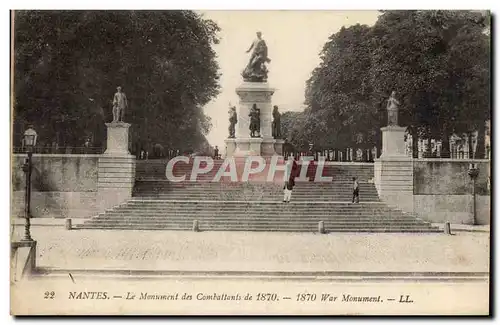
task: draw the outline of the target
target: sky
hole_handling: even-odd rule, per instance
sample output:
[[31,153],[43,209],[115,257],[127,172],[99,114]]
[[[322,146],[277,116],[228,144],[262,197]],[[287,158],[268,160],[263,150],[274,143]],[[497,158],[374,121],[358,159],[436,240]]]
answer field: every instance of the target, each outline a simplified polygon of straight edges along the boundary
[[218,145],[220,149],[225,147],[224,142],[228,134],[228,110],[229,104],[238,105],[238,98],[234,89],[244,82],[240,74],[248,62],[250,54],[245,52],[256,37],[256,31],[262,31],[262,38],[266,41],[271,61],[268,65],[269,72],[268,79],[270,86],[277,89],[272,98],[273,105],[278,105],[282,113],[286,111],[301,111],[304,107],[304,96],[306,80],[310,77],[312,71],[320,62],[320,53],[329,36],[339,31],[342,26],[350,26],[358,23],[362,24],[373,25],[380,14],[376,11],[282,11],[200,11],[205,18],[215,21],[221,29],[219,33],[220,43],[214,46],[221,75],[221,92],[217,97],[204,107],[205,114],[209,115],[212,119],[212,129],[207,137],[211,145]]

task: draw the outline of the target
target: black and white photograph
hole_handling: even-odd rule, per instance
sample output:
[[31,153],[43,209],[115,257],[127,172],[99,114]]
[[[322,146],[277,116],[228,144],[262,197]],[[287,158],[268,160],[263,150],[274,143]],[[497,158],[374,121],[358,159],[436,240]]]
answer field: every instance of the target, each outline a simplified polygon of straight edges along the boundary
[[490,316],[492,152],[492,11],[484,10],[114,10],[10,10],[10,218],[10,315],[246,315],[387,316],[391,315]]

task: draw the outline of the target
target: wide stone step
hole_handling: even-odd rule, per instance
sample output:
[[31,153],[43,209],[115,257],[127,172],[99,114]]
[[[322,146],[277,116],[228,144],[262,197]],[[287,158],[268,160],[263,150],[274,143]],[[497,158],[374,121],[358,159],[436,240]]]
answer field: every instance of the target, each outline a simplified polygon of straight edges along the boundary
[[[324,230],[328,233],[343,232],[350,232],[357,233],[361,232],[368,233],[380,233],[384,232],[389,233],[418,233],[441,232],[441,230],[435,228],[421,227],[403,227],[391,228],[383,227],[361,228],[346,228],[342,227],[336,228],[332,227]],[[244,231],[267,232],[310,232],[317,233],[318,231],[317,227],[281,227],[277,228],[267,227],[228,227],[223,225],[221,226],[214,226],[200,229],[200,231]],[[151,225],[146,226],[112,225],[90,225],[79,227],[81,229],[122,230],[145,230],[184,231],[191,230],[191,226],[185,226]]]
[[171,220],[175,219],[184,220],[192,220],[196,219],[201,220],[274,220],[282,222],[282,221],[295,220],[318,221],[343,221],[341,222],[362,221],[372,222],[385,221],[395,222],[404,221],[416,221],[421,222],[421,220],[416,218],[398,215],[382,215],[378,216],[362,215],[354,215],[350,216],[338,215],[317,215],[304,217],[299,214],[289,215],[271,214],[243,214],[239,215],[229,214],[191,214],[187,213],[181,214],[145,214],[116,213],[96,216],[99,219],[113,219],[134,220],[138,221],[147,220]]
[[197,215],[201,216],[206,215],[243,215],[272,216],[276,215],[289,216],[293,216],[295,215],[307,217],[319,217],[323,216],[334,217],[340,216],[349,217],[360,217],[364,216],[371,217],[378,217],[382,216],[389,217],[399,216],[410,217],[400,212],[368,211],[357,212],[347,211],[312,211],[309,213],[306,211],[294,210],[296,211],[270,210],[209,210],[207,211],[203,210],[163,209],[157,209],[141,210],[131,209],[129,210],[122,210],[105,212],[106,215],[121,214],[133,214],[138,216],[147,215]]
[[[175,201],[226,201],[249,202],[266,201],[262,203],[277,203],[283,200],[283,193],[273,194],[254,194],[250,193],[244,194],[233,194],[229,193],[221,194],[187,194],[183,195],[175,194],[152,194],[144,195],[142,192],[140,196],[133,196],[132,198],[146,201],[148,200],[152,201],[156,200]],[[293,202],[297,201],[306,202],[352,202],[352,194],[330,194],[320,195],[296,194],[292,193],[291,200]],[[376,203],[380,200],[378,196],[366,194],[366,195],[359,195],[359,203],[367,203],[368,200],[371,203]]]
[[134,210],[126,211],[113,211],[99,214],[100,218],[106,216],[112,217],[117,216],[125,216],[138,219],[149,218],[168,218],[172,217],[201,218],[215,217],[220,218],[264,218],[275,219],[300,218],[305,220],[325,218],[332,219],[343,219],[350,220],[364,218],[372,220],[387,219],[415,219],[415,217],[401,214],[402,213],[380,213],[376,214],[364,213],[339,213],[317,212],[309,214],[305,214],[300,212],[261,211],[247,211],[243,212],[219,211],[209,211],[205,212],[201,211],[147,211],[141,212]]
[[229,214],[241,214],[246,213],[261,214],[265,215],[271,213],[287,214],[288,215],[295,214],[307,216],[322,215],[347,215],[366,215],[370,216],[381,215],[403,215],[402,211],[378,210],[336,210],[322,209],[308,210],[304,209],[272,208],[267,209],[265,208],[243,209],[233,208],[205,208],[187,208],[173,207],[169,208],[161,207],[132,207],[118,208],[104,213],[135,213],[139,215],[155,213],[156,214],[188,213],[193,214],[218,214],[222,213]]
[[[282,192],[284,185],[268,187],[234,187],[226,186],[228,187],[210,186],[198,186],[158,187],[151,186],[145,187],[135,187],[133,191],[137,193],[152,192],[176,192],[180,191],[187,192],[185,191],[198,192],[202,191],[215,192],[234,192],[243,191],[266,192]],[[293,190],[295,192],[305,191],[310,192],[334,192],[339,193],[348,192],[352,192],[352,186],[304,186],[296,185]],[[375,186],[360,186],[359,189],[362,192],[377,192]]]
[[348,213],[336,212],[332,213],[317,211],[305,214],[300,211],[289,212],[285,211],[244,211],[240,212],[236,211],[197,211],[193,210],[187,211],[180,210],[176,211],[152,211],[123,210],[121,211],[111,211],[97,215],[100,217],[125,217],[134,219],[155,218],[209,218],[213,217],[221,219],[230,218],[240,218],[282,219],[286,220],[292,218],[297,218],[303,220],[324,219],[335,220],[339,219],[352,220],[364,219],[369,220],[414,220],[418,218],[413,216],[400,213],[379,212],[371,213],[367,212],[359,213],[352,212]]
[[139,206],[143,207],[147,206],[154,207],[202,207],[207,208],[232,207],[240,209],[262,207],[275,207],[291,209],[301,209],[305,210],[316,209],[320,210],[327,209],[342,209],[340,208],[351,210],[370,209],[391,211],[395,211],[381,203],[377,202],[363,203],[350,203],[350,201],[343,201],[346,203],[338,203],[330,200],[322,202],[315,201],[283,203],[282,201],[270,201],[266,202],[262,201],[212,201],[169,200],[156,200],[152,198],[148,199],[141,198],[140,200],[132,201],[120,206],[120,207],[133,206]]
[[307,206],[300,206],[300,202],[296,202],[292,204],[272,202],[268,205],[263,202],[252,204],[246,204],[239,207],[236,205],[222,204],[220,205],[206,204],[196,201],[192,202],[197,204],[190,205],[185,203],[180,204],[146,204],[148,203],[130,205],[126,205],[114,208],[113,210],[124,209],[170,209],[178,210],[187,208],[193,210],[206,211],[232,210],[233,211],[245,211],[250,210],[254,211],[258,210],[267,211],[271,210],[311,212],[315,211],[342,212],[347,212],[352,211],[359,212],[361,211],[373,213],[379,211],[400,211],[382,207],[378,208],[369,206],[369,203],[363,204],[365,206],[354,207],[342,206],[334,206],[329,208],[325,207],[311,205]]
[[[181,173],[174,173],[172,174],[176,177],[183,177],[183,180],[175,181],[175,183],[184,182],[216,183],[243,182],[261,183],[269,179],[269,173],[253,174],[249,175],[248,179],[243,179],[242,175],[237,174],[237,178],[233,178],[229,176],[223,176],[219,178],[215,178],[215,174],[201,174],[191,177],[191,174]],[[305,179],[300,178],[297,182],[306,183],[308,182],[313,183],[322,183],[341,182],[345,183],[352,182],[352,178],[356,177],[359,182],[367,183],[371,182],[373,175],[360,175],[356,174],[350,175],[326,174],[322,174],[322,176],[331,178],[329,180],[321,179],[321,180],[314,174],[307,174]],[[173,181],[167,178],[165,174],[147,174],[135,173],[136,182],[168,182]],[[284,173],[277,172],[271,176],[273,182],[280,182],[284,181]]]
[[246,214],[239,215],[223,214],[171,214],[167,215],[155,214],[144,215],[130,214],[113,214],[99,215],[96,219],[105,220],[125,220],[141,222],[141,221],[154,220],[213,220],[220,220],[224,221],[233,220],[264,220],[284,222],[289,221],[322,221],[357,222],[363,221],[370,222],[402,222],[406,221],[410,222],[425,222],[415,218],[400,216],[391,216],[383,215],[377,217],[371,216],[344,216],[340,215],[334,216],[323,215],[309,216],[305,217],[300,215],[272,215]]
[[[233,180],[230,178],[222,178],[219,180],[208,179],[210,180],[191,180],[188,178],[182,181],[172,181],[165,179],[135,180],[136,185],[149,185],[153,184],[158,185],[172,185],[176,186],[181,185],[215,185],[213,184],[222,185],[232,185],[236,186],[245,185],[256,185],[267,186],[280,185],[285,181],[281,179],[268,180],[266,177],[259,180],[251,180],[247,181]],[[311,178],[308,180],[304,180],[296,178],[296,184],[307,185],[324,185],[347,184],[352,184],[352,178],[343,178],[333,177],[333,180],[325,181],[321,181]],[[373,184],[369,178],[368,180],[358,180],[358,184],[369,185]]]
[[[143,199],[149,199],[177,200],[190,199],[195,198],[203,200],[212,200],[223,201],[227,198],[237,199],[241,197],[241,201],[249,201],[250,198],[255,198],[271,200],[270,199],[277,201],[283,198],[283,193],[229,193],[158,193],[157,194],[151,193],[142,193],[132,198]],[[314,194],[304,193],[292,193],[291,199],[297,198],[308,199],[312,201],[334,201],[338,202],[341,201],[350,202],[352,198],[352,193],[347,194],[337,193],[333,194],[329,193]],[[378,199],[377,195],[369,193],[364,193],[364,195],[360,195],[360,200],[368,198],[374,199]],[[336,198],[342,198],[345,200],[333,200]]]
[[[140,193],[133,196],[133,198],[175,200],[191,200],[195,199],[208,200],[228,200],[230,199],[235,200],[240,199],[241,201],[245,200],[249,201],[251,197],[266,200],[278,201],[283,199],[283,193],[270,193],[266,194],[254,193],[229,193],[224,193],[156,193],[158,194],[150,193]],[[347,194],[332,194],[328,193],[322,194],[292,193],[292,200],[300,198],[303,202],[304,200],[315,201],[351,201],[352,197],[352,193]],[[360,200],[372,199],[373,200],[379,200],[378,196],[374,194],[360,193]]]
[[[275,188],[250,189],[236,188],[227,188],[205,187],[195,187],[191,188],[185,187],[180,187],[176,188],[151,188],[137,189],[133,192],[140,194],[157,193],[230,193],[244,193],[279,193],[283,192],[283,187]],[[323,188],[317,187],[307,188],[295,187],[292,193],[306,193],[319,194],[330,193],[335,194],[352,193],[352,188]],[[377,194],[376,188],[360,188],[359,191],[365,193],[372,193]]]
[[[209,187],[183,187],[173,188],[169,187],[161,188],[159,187],[137,188],[133,191],[136,193],[215,193],[238,192],[272,193],[278,193],[283,192],[283,186],[270,188],[235,188],[227,187],[229,188]],[[352,193],[353,189],[350,187],[339,188],[335,187],[330,188],[326,187],[303,187],[295,186],[292,193]],[[358,191],[368,193],[377,193],[376,188],[368,187],[361,187]]]
[[174,213],[189,214],[248,214],[248,213],[264,215],[271,213],[274,213],[286,215],[293,215],[295,214],[308,216],[321,215],[328,215],[332,216],[337,215],[341,216],[344,215],[348,216],[351,215],[365,215],[369,216],[382,215],[392,216],[390,215],[402,215],[402,212],[397,211],[371,210],[318,210],[314,210],[282,209],[274,208],[276,209],[205,209],[199,209],[189,208],[185,209],[179,208],[121,208],[106,212],[106,214],[113,213],[133,213],[138,215],[149,214],[170,214]]
[[232,215],[236,216],[247,215],[252,215],[269,216],[274,217],[274,215],[287,216],[303,216],[320,217],[324,216],[333,217],[374,217],[405,217],[412,218],[415,216],[397,211],[393,212],[387,211],[339,211],[317,210],[313,211],[295,210],[252,210],[228,210],[224,209],[218,210],[213,209],[209,210],[179,209],[127,209],[123,210],[109,211],[98,215],[111,214],[133,214],[138,216],[147,215],[197,215],[201,216],[206,215]]
[[[219,183],[209,183],[205,184],[199,183],[189,185],[160,185],[136,186],[134,187],[135,191],[140,191],[144,192],[151,191],[194,191],[198,190],[213,191],[269,191],[276,191],[283,190],[284,184],[265,186],[253,185],[255,186],[229,185],[222,185]],[[352,184],[348,184],[340,186],[332,185],[323,185],[315,183],[300,184],[296,183],[293,191],[299,191],[303,190],[312,191],[352,191]],[[375,186],[371,184],[367,184],[365,185],[360,185],[359,188],[362,191],[377,190]]]
[[[215,223],[207,224],[199,223],[199,230],[218,228],[222,230],[221,226],[227,229],[235,229],[239,228],[248,229],[259,229],[263,230],[272,229],[300,229],[311,229],[318,230],[318,224],[297,223],[283,224],[259,223],[243,223],[219,224]],[[357,225],[351,224],[334,224],[330,225],[325,223],[324,227],[326,230],[337,229],[348,229],[356,231],[376,228],[377,229],[383,228],[390,229],[422,229],[426,226],[422,225],[403,224],[399,225],[381,224],[361,224]],[[181,224],[151,223],[137,224],[117,223],[115,224],[111,223],[101,224],[97,223],[92,225],[103,226],[128,227],[167,227],[171,228],[182,227],[189,229],[190,227],[192,230],[192,225]]]
[[[168,173],[176,176],[180,176],[187,175],[185,176],[197,175],[201,176],[206,175],[216,175],[219,171],[217,168],[207,172],[187,170],[182,170],[176,169],[172,170],[163,169],[143,171],[136,169],[136,175],[165,177]],[[365,178],[368,177],[373,177],[374,171],[351,171],[347,172],[324,169],[323,171],[309,170],[304,174],[310,177],[320,176],[357,177]],[[250,177],[256,175],[262,176],[263,175],[268,176],[269,174],[277,176],[278,175],[283,175],[285,171],[277,169],[273,171],[267,168],[266,169],[257,173],[252,173],[248,174]],[[244,171],[243,168],[236,170],[236,175],[243,175]],[[229,174],[220,176],[224,178],[230,178]],[[303,177],[304,172],[298,171],[297,176],[299,176],[301,172]]]
[[[140,203],[149,204],[172,205],[170,204],[179,205],[197,205],[202,204],[205,206],[218,206],[222,205],[235,206],[256,206],[260,205],[267,206],[283,206],[283,202],[277,201],[273,202],[255,201],[247,201],[243,200],[239,201],[231,200],[205,200],[193,201],[184,199],[180,200],[169,200],[141,197],[134,197],[125,204],[135,204]],[[351,200],[343,201],[335,201],[330,200],[326,201],[312,201],[296,203],[298,202],[292,202],[288,205],[296,207],[336,207],[363,208],[368,207],[379,208],[386,207],[383,203],[379,202],[360,203],[358,204],[351,203]]]
[[366,207],[340,208],[330,207],[332,208],[318,207],[311,206],[310,208],[304,207],[300,207],[298,203],[294,204],[288,204],[282,203],[281,205],[267,206],[265,204],[252,206],[244,206],[242,207],[226,205],[222,206],[210,205],[205,206],[201,204],[190,206],[185,204],[181,205],[177,205],[173,204],[169,205],[140,205],[122,206],[108,211],[122,211],[133,210],[136,212],[147,210],[170,211],[186,211],[187,208],[191,211],[207,211],[214,212],[223,211],[234,212],[257,211],[269,212],[270,211],[279,211],[290,212],[295,211],[303,214],[309,212],[314,214],[316,212],[323,213],[327,212],[332,214],[337,213],[370,213],[372,214],[377,213],[392,212],[403,213],[399,210],[394,210],[383,208],[378,209]]
[[[248,189],[240,188],[229,188],[207,187],[196,187],[190,188],[186,187],[170,188],[151,188],[135,189],[133,193],[138,195],[143,194],[143,195],[152,193],[156,194],[160,193],[194,193],[198,194],[207,193],[213,193],[217,194],[224,193],[274,193],[283,193],[283,186],[272,188],[253,188],[255,189],[247,188]],[[325,194],[329,193],[336,194],[352,193],[353,189],[350,187],[345,188],[310,187],[312,188],[302,187],[295,187],[292,193],[298,193]],[[359,188],[359,193],[378,194],[375,188],[367,187],[365,188]]]
[[271,225],[276,226],[280,225],[284,226],[299,225],[310,225],[317,226],[319,221],[323,221],[326,226],[364,227],[370,227],[376,225],[384,225],[396,227],[403,226],[431,226],[428,223],[415,221],[401,221],[395,222],[380,220],[381,221],[374,220],[368,221],[362,220],[358,221],[352,220],[343,221],[321,220],[287,220],[265,219],[199,219],[195,218],[189,219],[167,219],[163,220],[153,219],[103,219],[97,218],[84,224],[126,224],[130,225],[165,224],[179,224],[192,225],[194,220],[198,220],[198,224],[205,225],[215,224],[228,226],[235,225]]
[[[254,193],[250,192],[246,193],[234,192],[223,192],[217,193],[209,192],[205,193],[201,192],[198,193],[194,192],[172,192],[154,193],[148,192],[150,193],[137,193],[132,197],[137,199],[144,198],[160,198],[165,197],[165,201],[169,199],[174,200],[176,199],[181,200],[184,198],[194,197],[203,199],[203,197],[212,198],[216,198],[223,201],[225,197],[234,198],[241,197],[243,199],[251,197],[264,198],[271,198],[277,200],[284,197],[282,192],[266,193]],[[292,198],[309,198],[313,201],[323,201],[319,199],[327,198],[329,202],[334,198],[338,197],[341,198],[346,198],[346,202],[352,200],[352,193],[322,193],[292,192]],[[366,193],[360,192],[360,199],[365,198],[379,198],[375,193]],[[338,202],[343,200],[337,200]]]
[[[263,201],[257,200],[253,201],[249,200],[205,200],[205,199],[194,201],[185,198],[181,199],[159,199],[152,197],[134,197],[126,204],[136,204],[141,203],[145,204],[168,205],[198,205],[202,204],[205,206],[219,206],[223,205],[234,206],[257,206],[261,205],[266,206],[284,206],[282,201],[283,196],[279,196],[273,201]],[[323,201],[316,200],[301,202],[292,202],[288,205],[292,206],[308,208],[311,207],[340,207],[342,206],[352,208],[364,208],[368,207],[381,208],[385,205],[380,202],[361,202],[355,204],[351,202],[351,196],[349,200],[339,201],[334,201],[330,199]],[[292,200],[294,197],[292,194]]]
[[[210,186],[208,185],[175,186],[141,186],[139,187],[135,186],[134,191],[136,193],[161,192],[199,192],[203,191],[212,192],[237,192],[242,191],[265,192],[283,192],[284,185],[262,187],[256,186],[255,187],[219,186],[214,184]],[[303,186],[299,184],[294,187],[293,192],[311,192],[318,193],[327,192],[338,193],[351,192],[352,194],[353,189],[351,184],[347,186],[323,186],[319,185],[309,186]],[[368,192],[377,193],[376,186],[360,186],[359,188],[360,192]]]
[[[286,220],[288,222],[279,222],[275,220],[215,220],[197,219],[200,225],[206,225],[217,224],[229,226],[234,225],[267,225],[272,226],[283,225],[287,226],[294,225],[318,225],[319,221]],[[362,227],[385,226],[391,227],[410,226],[428,226],[428,224],[421,222],[401,221],[397,222],[377,221],[337,221],[322,220],[326,226]],[[91,224],[118,224],[137,225],[160,224],[186,224],[184,225],[192,224],[192,222],[187,222],[183,220],[143,220],[139,221],[118,219],[98,219],[88,223]]]
[[[312,179],[318,176],[331,177],[335,179],[345,179],[352,180],[352,177],[356,177],[360,180],[368,180],[374,177],[374,170],[339,170],[324,168],[321,172],[317,172],[316,169],[311,168],[307,171],[306,176]],[[184,176],[189,180],[192,176],[198,179],[213,179],[218,172],[219,168],[215,168],[205,173],[194,172],[192,169],[180,169],[177,168],[173,169],[169,169],[168,172],[175,176]],[[166,179],[166,174],[167,170],[164,167],[162,168],[147,170],[141,170],[136,168],[136,178],[139,179],[143,178],[148,179],[153,179],[157,178],[162,179]],[[268,168],[258,173],[248,175],[250,179],[267,178],[269,174],[269,168]],[[275,179],[283,177],[284,171],[280,170],[276,170],[273,175],[274,175]],[[239,180],[243,174],[243,168],[241,167],[236,170]],[[223,176],[222,179],[231,179],[227,176]]]

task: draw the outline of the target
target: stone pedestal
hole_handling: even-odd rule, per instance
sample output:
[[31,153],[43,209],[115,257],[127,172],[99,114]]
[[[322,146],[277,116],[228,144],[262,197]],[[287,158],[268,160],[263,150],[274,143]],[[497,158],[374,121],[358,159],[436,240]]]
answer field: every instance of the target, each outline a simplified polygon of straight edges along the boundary
[[405,155],[405,148],[404,137],[406,128],[398,126],[388,126],[382,128],[382,153],[379,159],[375,159],[374,168],[374,181],[380,198],[389,205],[407,212],[414,212],[413,195],[413,159]]
[[37,242],[32,240],[29,241],[21,240],[19,241],[15,241],[11,243],[11,250],[17,253],[15,265],[11,265],[11,279],[14,281],[19,281],[24,278],[32,275],[36,270],[37,246]]
[[107,129],[107,148],[104,154],[98,159],[98,189],[99,199],[98,206],[101,211],[114,207],[130,199],[135,181],[135,169],[136,163],[135,156],[131,155],[128,149],[128,135],[130,124],[122,122],[113,122],[111,123],[106,123]]
[[233,157],[262,156],[261,145],[264,139],[260,138],[237,138],[235,142],[236,148],[233,154]]
[[404,139],[406,127],[394,126],[381,127],[382,135],[382,152],[380,158],[385,157],[406,157],[405,152],[405,144]]
[[110,123],[106,123],[107,129],[107,148],[103,155],[120,156],[129,156],[130,154],[128,147],[128,139],[130,124],[122,122],[114,122]]
[[274,149],[277,155],[283,156],[283,146],[285,142],[285,140],[280,139],[276,139],[274,145]]
[[261,155],[267,157],[272,156],[277,154],[275,150],[275,144],[276,140],[272,138],[271,139],[267,138],[265,140],[264,138],[261,147]]
[[[270,87],[268,83],[260,82],[245,82],[235,90],[240,99],[237,109],[238,121],[235,132],[236,137],[234,155],[240,157],[247,155],[253,155],[272,156],[276,154],[274,146],[275,142],[272,136],[272,103],[271,98],[276,89]],[[250,120],[249,113],[254,103],[260,111],[260,138],[250,138]]]

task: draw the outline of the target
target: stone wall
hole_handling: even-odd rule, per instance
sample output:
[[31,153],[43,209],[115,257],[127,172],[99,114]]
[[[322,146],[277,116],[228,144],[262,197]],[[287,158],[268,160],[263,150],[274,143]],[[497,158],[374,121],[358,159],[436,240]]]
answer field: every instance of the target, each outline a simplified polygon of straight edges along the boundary
[[473,224],[473,210],[472,181],[468,174],[469,164],[474,162],[479,169],[479,175],[476,181],[476,224],[489,224],[491,208],[488,178],[490,177],[490,162],[486,160],[464,160],[442,159],[414,159],[413,164],[413,190],[414,210],[422,219],[440,223],[448,221],[452,223]]
[[[31,213],[33,217],[88,217],[96,214],[100,210],[96,201],[98,194],[98,163],[100,155],[34,154],[33,159],[32,184]],[[21,168],[26,158],[26,154],[17,154],[12,156],[11,168],[12,172],[12,186],[11,211],[12,217],[22,216],[24,212],[25,175]]]
[[419,159],[413,161],[414,171],[414,195],[441,195],[445,194],[454,195],[463,195],[471,193],[472,185],[472,181],[468,174],[469,164],[474,162],[479,169],[479,174],[476,180],[476,194],[481,195],[488,195],[488,178],[490,175],[490,165],[489,161],[483,160],[462,160],[440,159]]

